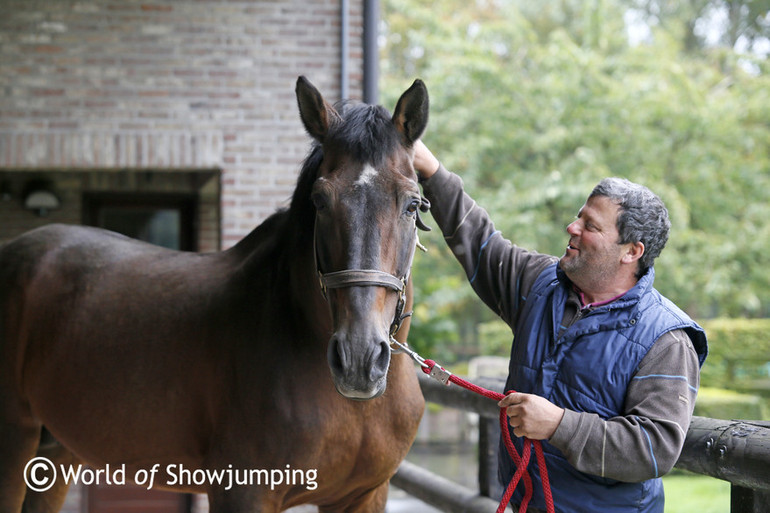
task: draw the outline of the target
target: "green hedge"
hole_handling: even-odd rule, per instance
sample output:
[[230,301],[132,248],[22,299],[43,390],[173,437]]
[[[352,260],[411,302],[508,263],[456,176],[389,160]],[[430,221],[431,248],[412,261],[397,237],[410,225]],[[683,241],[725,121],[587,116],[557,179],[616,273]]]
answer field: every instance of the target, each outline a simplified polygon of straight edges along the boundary
[[709,339],[712,352],[720,354],[736,354],[746,357],[770,360],[770,318],[755,319],[737,318],[718,318],[699,322],[706,331]]
[[768,363],[770,363],[770,319],[714,319],[701,322],[708,335],[710,353],[701,373],[701,386],[726,388],[736,390],[760,390],[766,387],[770,394],[770,377],[768,373]]
[[730,390],[705,387],[701,387],[699,391],[695,406],[694,414],[699,416],[723,419],[762,420],[768,419],[767,405],[762,398],[756,395],[746,394]]

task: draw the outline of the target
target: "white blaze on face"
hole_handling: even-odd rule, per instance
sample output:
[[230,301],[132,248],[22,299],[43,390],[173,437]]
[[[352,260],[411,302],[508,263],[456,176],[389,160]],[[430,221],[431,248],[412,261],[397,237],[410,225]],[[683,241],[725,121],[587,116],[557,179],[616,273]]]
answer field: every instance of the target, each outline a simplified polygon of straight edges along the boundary
[[354,184],[357,186],[367,186],[372,184],[378,172],[375,168],[367,164],[364,168],[361,174]]

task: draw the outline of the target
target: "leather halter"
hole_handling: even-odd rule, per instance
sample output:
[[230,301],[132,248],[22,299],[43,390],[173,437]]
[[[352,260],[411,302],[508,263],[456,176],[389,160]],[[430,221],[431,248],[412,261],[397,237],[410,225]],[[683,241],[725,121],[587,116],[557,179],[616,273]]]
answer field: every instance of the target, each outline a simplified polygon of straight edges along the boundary
[[332,272],[324,274],[319,270],[318,273],[324,295],[326,295],[326,289],[342,288],[352,286],[382,286],[400,292],[404,286],[404,279],[400,279],[395,276],[383,271],[368,269],[362,269],[360,270],[347,270]]
[[[412,312],[403,313],[406,305],[406,290],[416,248],[426,251],[425,247],[420,244],[417,232],[418,228],[427,231],[431,229],[421,221],[418,211],[415,216],[414,242],[409,255],[408,263],[404,276],[400,278],[390,273],[375,269],[349,269],[325,273],[321,271],[318,255],[317,238],[317,222],[314,227],[313,242],[315,263],[322,294],[328,300],[327,290],[331,289],[358,286],[379,286],[391,289],[398,293],[398,300],[393,321],[390,327],[389,334],[392,341],[405,319],[411,316]],[[420,210],[424,212],[429,210],[430,204],[427,199],[421,198]]]

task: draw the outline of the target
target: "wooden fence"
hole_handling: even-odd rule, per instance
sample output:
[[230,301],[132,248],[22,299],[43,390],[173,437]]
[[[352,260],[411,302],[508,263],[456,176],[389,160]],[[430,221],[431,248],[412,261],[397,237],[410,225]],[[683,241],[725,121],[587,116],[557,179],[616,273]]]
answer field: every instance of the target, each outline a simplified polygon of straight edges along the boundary
[[[682,453],[675,467],[731,482],[731,513],[770,513],[770,422],[726,420],[698,417],[694,417],[687,435]],[[497,481],[497,465],[499,430],[499,411],[495,402],[454,385],[446,386],[418,371],[421,388],[427,401],[479,414],[478,474],[479,490],[471,490],[409,462],[404,461],[390,483],[446,513],[493,513],[496,509],[503,490]],[[481,386],[493,390],[502,390],[505,382],[500,379],[480,378],[473,381]]]

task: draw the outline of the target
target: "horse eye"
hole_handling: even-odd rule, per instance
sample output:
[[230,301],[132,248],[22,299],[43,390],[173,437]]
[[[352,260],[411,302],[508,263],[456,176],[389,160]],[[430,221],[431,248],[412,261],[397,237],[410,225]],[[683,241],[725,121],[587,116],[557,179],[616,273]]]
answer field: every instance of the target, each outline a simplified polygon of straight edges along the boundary
[[413,199],[409,204],[407,208],[407,212],[410,216],[411,215],[415,214],[422,202],[418,199]]
[[313,193],[311,196],[311,200],[317,212],[325,209],[327,205],[327,201],[325,195],[318,193]]

